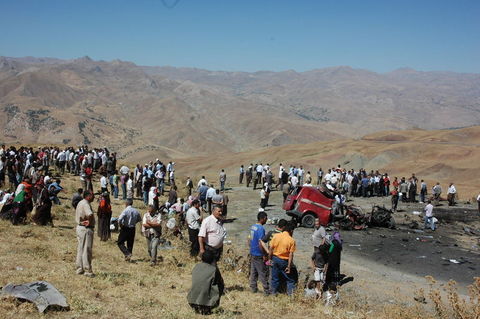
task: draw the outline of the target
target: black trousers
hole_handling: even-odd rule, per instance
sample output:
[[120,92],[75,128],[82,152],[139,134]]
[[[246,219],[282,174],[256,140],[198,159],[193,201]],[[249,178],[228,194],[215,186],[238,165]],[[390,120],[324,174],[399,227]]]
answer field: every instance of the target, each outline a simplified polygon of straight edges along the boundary
[[222,255],[223,251],[223,246],[219,247],[220,248],[215,248],[206,244],[205,245],[205,250],[207,250],[212,252],[214,257],[214,261],[215,263],[219,261]]
[[[135,236],[135,228],[129,228],[123,227],[125,228],[121,228],[119,234],[117,244],[119,248],[125,256],[131,256],[133,251],[134,240]],[[126,241],[126,245],[125,247],[125,243]]]
[[190,255],[193,257],[198,256],[199,252],[199,244],[198,237],[199,229],[192,229],[188,227],[189,239],[191,243],[190,251]]

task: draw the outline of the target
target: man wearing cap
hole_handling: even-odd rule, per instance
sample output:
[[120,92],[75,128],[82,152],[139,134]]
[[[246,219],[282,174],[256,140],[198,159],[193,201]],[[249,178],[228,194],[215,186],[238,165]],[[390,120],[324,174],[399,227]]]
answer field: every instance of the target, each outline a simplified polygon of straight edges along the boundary
[[223,243],[226,236],[226,231],[223,225],[222,207],[215,206],[212,211],[212,214],[209,216],[202,222],[198,236],[200,251],[200,256],[207,250],[212,251],[214,255],[215,262],[218,262],[222,254],[223,250]]
[[92,262],[92,250],[94,233],[95,219],[90,203],[94,201],[94,194],[88,190],[83,193],[83,199],[79,202],[75,210],[76,232],[78,241],[76,263],[76,273],[80,275],[83,274],[89,277],[93,277],[91,262]]

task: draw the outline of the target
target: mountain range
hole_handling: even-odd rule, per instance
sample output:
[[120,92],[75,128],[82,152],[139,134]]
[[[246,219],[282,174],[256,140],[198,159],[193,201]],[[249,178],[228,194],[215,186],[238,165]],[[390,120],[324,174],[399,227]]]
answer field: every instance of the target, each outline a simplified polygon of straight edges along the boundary
[[402,69],[382,74],[343,66],[300,72],[290,70],[282,72],[259,71],[255,73],[214,71],[186,68],[140,66],[124,61],[95,61],[88,57],[71,60],[48,58],[18,58],[0,57],[0,107],[4,115],[0,119],[0,143],[21,143],[108,146],[119,153],[122,158],[138,157],[138,153],[165,158],[182,158],[232,152],[246,151],[266,147],[350,138],[357,139],[367,134],[385,130],[424,129],[442,129],[480,125],[480,75],[448,72],[422,72],[409,69]]

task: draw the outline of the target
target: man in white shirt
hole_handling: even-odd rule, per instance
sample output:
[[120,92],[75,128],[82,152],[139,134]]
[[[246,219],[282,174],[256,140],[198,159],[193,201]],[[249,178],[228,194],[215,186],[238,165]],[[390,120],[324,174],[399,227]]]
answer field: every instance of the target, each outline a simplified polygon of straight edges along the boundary
[[192,201],[192,207],[189,208],[186,213],[186,220],[188,227],[189,239],[191,243],[190,252],[190,256],[194,257],[198,256],[200,248],[199,243],[198,236],[200,227],[201,219],[199,212],[200,202],[196,199]]
[[447,196],[448,204],[449,206],[453,206],[455,205],[456,189],[453,183],[451,183],[448,189]]
[[293,175],[290,180],[292,187],[296,187],[298,184],[298,178],[294,175]]
[[212,199],[216,192],[215,187],[214,189],[213,185],[210,185],[210,187],[207,191],[206,193],[207,209],[210,214],[212,211]]
[[100,179],[101,192],[104,193],[104,192],[108,192],[107,187],[107,179],[105,175],[106,174],[102,174],[102,177]]
[[478,209],[479,215],[480,213],[480,193],[477,197]]
[[424,209],[425,214],[424,221],[425,219],[424,228],[426,229],[428,228],[428,224],[430,224],[430,227],[433,232],[435,229],[435,225],[433,213],[433,205],[432,205],[430,200],[428,200],[428,204],[426,205]]
[[215,264],[219,260],[222,254],[223,250],[223,243],[226,236],[226,231],[223,225],[222,207],[215,206],[213,210],[211,215],[209,216],[202,222],[199,233],[198,238],[200,250],[200,254],[202,254],[207,250],[213,252]]
[[202,177],[199,181],[197,185],[197,189],[201,187],[203,185],[201,184],[208,185],[208,183],[206,179],[205,180],[205,176],[202,176]]

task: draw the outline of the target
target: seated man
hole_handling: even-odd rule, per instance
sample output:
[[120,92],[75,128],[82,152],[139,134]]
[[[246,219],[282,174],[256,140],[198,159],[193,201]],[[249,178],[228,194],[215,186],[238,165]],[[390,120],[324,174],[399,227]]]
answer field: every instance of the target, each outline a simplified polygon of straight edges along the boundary
[[212,310],[219,305],[221,296],[224,291],[224,282],[219,270],[214,263],[215,260],[213,252],[206,250],[202,255],[202,262],[195,266],[192,272],[192,287],[187,297],[188,302],[195,312],[202,314],[210,314]]

